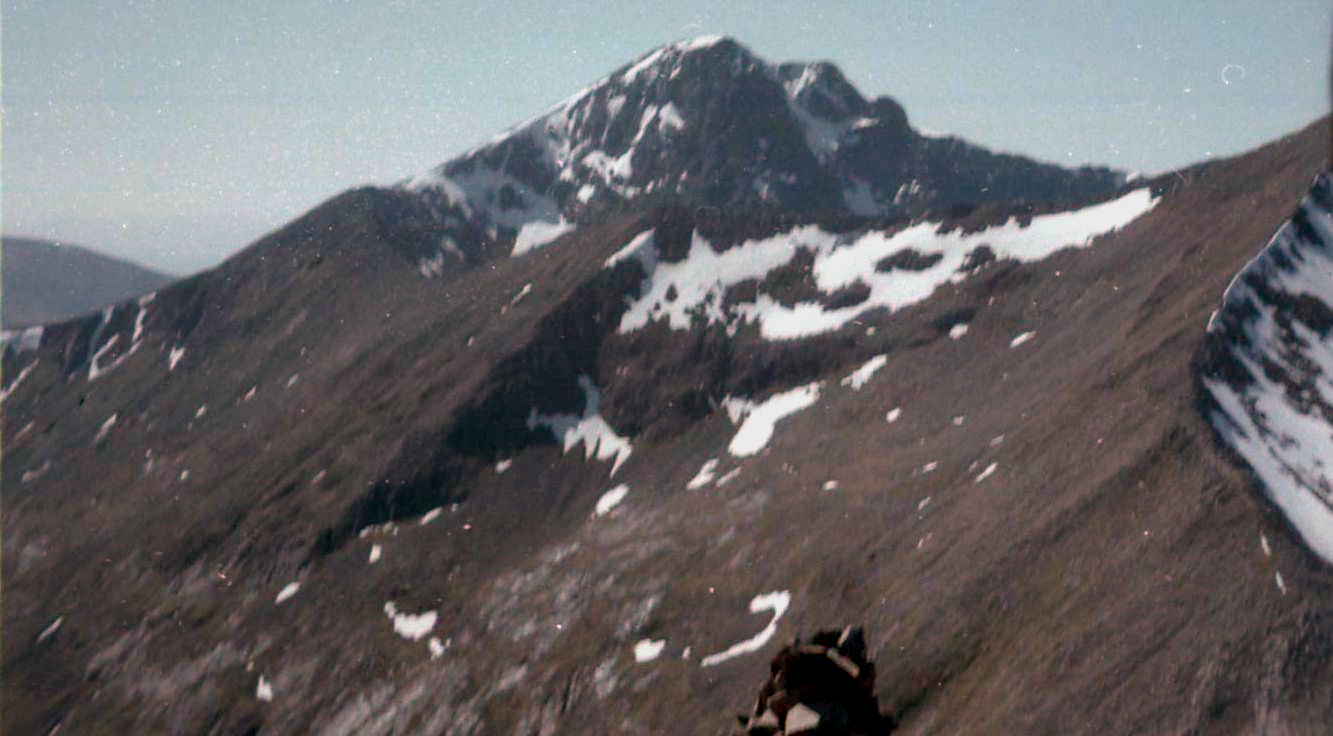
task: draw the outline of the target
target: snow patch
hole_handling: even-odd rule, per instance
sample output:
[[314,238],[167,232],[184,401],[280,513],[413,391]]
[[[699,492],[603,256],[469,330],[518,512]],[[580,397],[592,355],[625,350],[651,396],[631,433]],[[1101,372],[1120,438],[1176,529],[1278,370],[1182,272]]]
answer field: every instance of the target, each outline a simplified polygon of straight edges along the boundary
[[5,330],[0,333],[0,346],[7,348],[12,347],[18,353],[39,349],[44,330],[44,326],[38,325],[19,330]]
[[102,442],[116,423],[118,417],[118,413],[112,413],[101,425],[93,440],[94,444]]
[[139,297],[139,312],[135,317],[135,330],[129,338],[130,343],[137,343],[144,335],[144,321],[148,319],[148,305],[153,303],[153,300],[157,299],[157,292],[151,292]]
[[275,605],[283,603],[293,597],[300,590],[300,582],[294,581],[284,586],[277,595],[274,600]]
[[427,644],[431,659],[436,660],[443,656],[448,647],[448,643],[435,636],[431,636],[428,640]]
[[616,675],[614,669],[615,662],[614,658],[610,658],[598,664],[593,673],[593,688],[599,700],[604,700],[613,694],[618,684],[619,679]]
[[659,657],[665,647],[666,639],[654,640],[644,638],[635,644],[633,650],[636,663],[644,663],[654,660]]
[[63,623],[63,616],[57,618],[53,621],[40,632],[36,638],[36,642],[40,643],[50,638],[59,630]]
[[689,40],[678,42],[674,46],[680,50],[687,51],[705,48],[709,48],[725,40],[725,37],[721,35],[704,35]]
[[533,284],[530,282],[524,285],[511,299],[508,306],[514,306],[529,294],[532,292]]
[[774,613],[767,626],[752,638],[737,643],[725,650],[708,656],[701,660],[701,666],[705,668],[713,666],[738,656],[756,651],[763,647],[776,634],[778,622],[788,609],[791,601],[790,591],[776,591],[753,597],[749,607],[750,613],[758,613],[768,610]]
[[765,447],[773,436],[775,422],[815,404],[819,397],[822,382],[814,382],[772,396],[763,402],[757,404],[745,399],[725,397],[723,403],[733,423],[742,422],[728,449],[733,456],[742,457],[755,455]]
[[382,535],[397,536],[399,532],[399,526],[395,523],[390,521],[379,524],[363,527],[358,533],[358,538],[363,539],[373,535]]
[[1010,348],[1016,348],[1030,341],[1035,335],[1035,331],[1026,331],[1015,336],[1010,340],[1009,345]]
[[598,517],[604,516],[621,503],[626,496],[630,487],[626,484],[620,484],[605,492],[599,499],[595,506],[594,514]]
[[539,220],[526,223],[519,228],[510,256],[516,257],[548,245],[566,233],[574,229],[575,225],[562,219],[556,222],[548,222]]
[[495,466],[495,471],[497,475],[506,473],[512,466],[514,460],[506,458],[507,459],[498,460]]
[[404,185],[406,189],[417,192],[430,191],[435,191],[443,194],[447,202],[459,207],[465,215],[470,217],[472,213],[466,192],[458,183],[446,176],[438,169],[418,175],[407,181]]
[[976,477],[974,482],[978,484],[984,481],[994,473],[998,467],[998,463],[992,462],[979,474]]
[[19,480],[23,484],[27,484],[39,479],[47,473],[53,466],[51,460],[47,458],[40,466],[35,469],[25,471]]
[[170,349],[168,356],[168,366],[169,372],[174,371],[181,360],[184,356],[186,351],[184,347],[179,345]]
[[718,458],[711,458],[706,460],[698,472],[686,485],[687,490],[697,490],[703,488],[714,481],[715,476],[715,472],[719,462]]
[[423,526],[429,524],[438,518],[443,512],[443,507],[436,507],[429,510],[423,515],[419,521],[419,525]]
[[901,416],[902,411],[901,407],[895,407],[887,412],[885,417],[886,423],[895,423]]
[[673,103],[669,102],[660,109],[658,116],[658,126],[659,132],[663,135],[668,135],[685,127],[685,122],[678,109]]
[[629,243],[621,248],[604,262],[604,268],[611,268],[625,260],[634,259],[640,261],[651,278],[657,262],[654,240],[654,230],[650,229],[636,235]]
[[123,353],[106,366],[101,365],[101,361],[107,352],[118,344],[121,336],[117,334],[113,336],[96,351],[90,360],[87,377],[90,382],[99,378],[122,364],[139,349],[139,343],[134,343]]
[[437,611],[431,610],[418,614],[408,614],[399,612],[396,605],[393,601],[389,601],[384,604],[384,612],[393,624],[394,631],[404,638],[414,641],[418,641],[427,635],[434,627],[438,616]]
[[441,250],[437,250],[434,254],[428,257],[422,257],[418,262],[418,271],[423,277],[428,279],[442,276],[444,272],[445,251]]
[[952,340],[959,340],[968,333],[969,325],[965,323],[956,323],[950,329],[948,335]]
[[377,543],[371,546],[368,557],[368,564],[374,564],[380,560],[382,555],[382,546]]
[[887,354],[881,354],[873,357],[851,374],[841,380],[840,385],[849,386],[854,390],[859,391],[877,371],[887,364]]
[[595,458],[602,461],[613,460],[613,465],[609,475],[613,476],[632,453],[632,447],[628,439],[617,434],[600,414],[600,391],[587,376],[583,375],[577,379],[585,394],[585,409],[581,416],[565,414],[545,415],[532,408],[526,424],[530,430],[542,427],[549,429],[562,444],[563,452],[567,453],[581,442],[585,444],[585,459]]
[[661,47],[650,52],[636,62],[631,65],[623,72],[619,76],[623,83],[627,85],[633,83],[637,78],[641,74],[649,69],[674,47],[669,45]]
[[826,480],[822,486],[822,490],[828,492],[834,491],[839,489],[840,485],[839,480]]
[[256,691],[256,698],[261,701],[270,703],[273,699],[273,691],[271,683],[264,675],[259,675]]
[[28,376],[39,362],[39,360],[33,360],[33,362],[24,367],[16,378],[11,382],[9,386],[0,391],[0,403],[3,403],[22,383]]

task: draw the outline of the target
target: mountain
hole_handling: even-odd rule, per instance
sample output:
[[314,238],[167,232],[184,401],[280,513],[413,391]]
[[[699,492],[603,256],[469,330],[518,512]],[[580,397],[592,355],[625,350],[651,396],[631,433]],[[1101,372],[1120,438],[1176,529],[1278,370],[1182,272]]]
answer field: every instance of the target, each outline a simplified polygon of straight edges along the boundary
[[[1327,120],[1253,152],[1057,203],[1026,195],[861,216],[843,204],[761,203],[725,188],[586,197],[517,173],[526,124],[494,144],[514,153],[467,170],[455,161],[400,187],[356,189],[335,197],[217,267],[98,314],[48,325],[6,345],[2,361],[5,733],[479,734],[484,733],[721,733],[748,706],[781,642],[851,623],[863,625],[881,704],[910,733],[1323,733],[1333,710],[1333,575],[1229,444],[1217,382],[1279,401],[1312,370],[1282,340],[1289,313],[1316,330],[1322,311],[1293,295],[1321,273],[1313,256],[1263,255],[1323,166]],[[715,42],[669,45],[608,78],[625,86],[731,45]],[[626,187],[668,180],[636,152]],[[1252,346],[1267,383],[1227,367]],[[1323,359],[1316,343],[1292,326],[1310,360]],[[717,181],[743,176],[745,165],[724,161]],[[1227,285],[1240,273],[1262,302]],[[674,97],[687,131],[696,109]],[[1308,401],[1301,420],[1326,431]],[[1257,252],[1282,268],[1246,267]]]
[[5,330],[69,319],[150,292],[170,282],[174,277],[122,260],[108,257],[81,247],[28,238],[4,237],[0,251],[0,269],[3,273],[3,322]]
[[1314,552],[1327,562],[1333,562],[1333,488],[1325,465],[1333,455],[1332,436],[1325,429],[1333,418],[1333,345],[1330,341],[1333,317],[1333,179],[1327,171],[1317,177],[1301,206],[1227,288],[1220,308],[1209,320],[1206,359],[1201,371],[1207,403],[1206,410],[1220,436],[1256,474],[1268,496]]
[[[661,46],[536,117],[402,185],[426,198],[441,218],[487,232],[491,239],[515,237],[515,252],[541,246],[577,223],[597,222],[657,203],[692,204],[728,211],[769,210],[804,214],[847,212],[865,216],[901,217],[989,202],[1069,202],[1109,193],[1125,183],[1125,175],[1099,166],[1070,170],[1017,156],[993,153],[954,137],[930,137],[911,129],[904,108],[887,96],[868,102],[830,62],[770,64],[730,38],[711,37]],[[454,235],[440,253],[471,252],[475,231]]]

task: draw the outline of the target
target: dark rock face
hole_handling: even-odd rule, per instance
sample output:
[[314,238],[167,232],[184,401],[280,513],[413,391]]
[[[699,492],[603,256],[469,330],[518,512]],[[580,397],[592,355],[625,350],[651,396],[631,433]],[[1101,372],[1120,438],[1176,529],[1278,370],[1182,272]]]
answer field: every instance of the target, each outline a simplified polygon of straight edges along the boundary
[[[1249,732],[1255,726],[1315,734],[1328,721],[1330,572],[1255,497],[1198,412],[1195,369],[1208,315],[1231,277],[1285,218],[1323,159],[1321,128],[1263,149],[1080,204],[1084,229],[1067,242],[1026,243],[1056,204],[999,202],[901,218],[730,207],[702,200],[708,183],[652,203],[645,192],[605,201],[596,191],[652,184],[641,111],[617,123],[610,100],[651,84],[672,87],[674,65],[732,71],[736,92],[789,106],[769,144],[785,148],[774,172],[830,172],[845,149],[814,149],[803,117],[876,114],[887,127],[906,125],[884,102],[863,103],[827,66],[773,67],[724,42],[673,48],[608,80],[606,103],[577,114],[629,168],[572,156],[557,166],[529,133],[477,150],[427,182],[343,193],[218,267],[107,311],[9,340],[2,359],[5,733],[249,733],[404,734],[717,732],[753,693],[754,671],[794,637],[846,621],[865,622],[874,698],[906,728],[975,733]],[[678,171],[709,171],[739,187],[727,155],[700,150]],[[569,198],[590,213],[570,229],[531,231],[532,216],[570,217]],[[705,100],[672,99],[688,131]],[[1293,321],[1322,325],[1316,305],[1293,300]],[[707,129],[728,141],[722,117]]]

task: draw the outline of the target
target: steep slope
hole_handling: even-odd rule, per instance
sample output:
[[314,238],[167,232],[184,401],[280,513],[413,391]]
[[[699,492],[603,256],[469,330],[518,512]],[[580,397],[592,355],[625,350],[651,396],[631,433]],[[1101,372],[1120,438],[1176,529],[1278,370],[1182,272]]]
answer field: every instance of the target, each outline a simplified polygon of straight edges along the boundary
[[110,258],[77,246],[26,238],[5,237],[0,245],[0,271],[3,275],[3,304],[1,308],[5,329],[24,327],[67,319],[97,310],[120,301],[148,293],[169,282],[173,277],[122,260]]
[[[693,261],[701,239],[719,256],[810,237],[812,223],[707,220],[673,209],[572,235],[528,257],[424,280],[390,203],[359,192],[306,217],[215,272],[160,292],[140,324],[133,302],[112,314],[95,344],[117,335],[143,347],[92,379],[85,374],[96,320],[50,328],[34,350],[6,352],[6,377],[33,368],[5,400],[5,610],[6,730],[293,733],[716,732],[749,698],[771,640],[848,619],[867,623],[884,703],[902,716],[905,733],[1117,732],[1318,732],[1328,717],[1329,574],[1251,500],[1246,478],[1219,456],[1194,405],[1190,364],[1212,304],[1255,241],[1278,224],[1318,164],[1318,129],[1250,155],[1156,181],[1150,209],[1108,236],[1025,263],[1005,256],[1003,212],[940,227],[887,229],[880,241],[916,233],[865,279],[945,263],[961,230],[978,234],[965,264],[948,261],[946,281],[914,303],[870,307],[831,331],[801,340],[768,340],[759,321],[736,321],[764,295],[789,306],[828,297],[824,263],[877,231],[841,228],[837,249],[786,250],[787,263],[703,301],[685,330],[668,313],[639,329],[622,328],[662,275]],[[260,310],[259,293],[291,295]],[[677,271],[675,302],[691,293]]]
[[1091,166],[1073,171],[1011,155],[995,154],[956,138],[930,138],[912,130],[902,107],[887,97],[867,102],[830,62],[770,64],[731,39],[710,37],[666,45],[649,53],[537,117],[403,185],[430,200],[442,219],[479,224],[495,237],[515,237],[514,253],[526,252],[579,222],[598,221],[646,204],[683,201],[734,212],[764,208],[807,213],[842,211],[863,215],[900,216],[982,202],[1075,201],[1111,192],[1124,182],[1123,174]]
[[1333,370],[1333,347],[1328,340],[1333,321],[1333,183],[1328,172],[1319,174],[1297,212],[1281,227],[1256,258],[1239,273],[1227,290],[1220,308],[1210,322],[1208,351],[1200,369],[1210,400],[1207,410],[1220,435],[1253,469],[1271,499],[1311,548],[1326,561],[1333,562],[1333,485],[1326,465],[1333,456],[1333,388],[1327,375]]
[[[24,333],[3,352],[4,732],[402,734],[720,732],[748,702],[778,641],[850,621],[865,624],[882,703],[900,717],[903,733],[1322,733],[1333,714],[1331,573],[1257,497],[1198,411],[1207,319],[1228,282],[1287,215],[1322,162],[1324,122],[1256,152],[1063,206],[1001,202],[928,216],[697,207],[692,195],[590,219],[513,258],[497,214],[449,173],[428,186],[355,190],[335,198],[213,270],[92,316]],[[646,76],[668,57],[724,48],[712,43],[671,47],[638,63]]]

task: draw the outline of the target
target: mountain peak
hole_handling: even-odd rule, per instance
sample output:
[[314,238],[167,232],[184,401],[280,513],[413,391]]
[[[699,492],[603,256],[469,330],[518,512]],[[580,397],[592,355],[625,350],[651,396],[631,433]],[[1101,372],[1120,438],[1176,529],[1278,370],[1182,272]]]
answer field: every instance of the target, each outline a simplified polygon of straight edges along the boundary
[[546,111],[402,186],[421,195],[442,223],[463,222],[497,243],[512,238],[516,255],[556,238],[576,223],[597,221],[627,209],[669,201],[734,209],[779,208],[808,213],[838,212],[869,216],[897,216],[965,203],[1044,199],[1078,199],[1105,194],[1123,184],[1123,176],[1104,168],[1072,171],[1013,156],[996,155],[956,139],[939,142],[911,129],[904,109],[889,97],[867,101],[831,61],[769,63],[731,37],[710,36],[660,45]]
[[672,77],[674,71],[679,70],[681,62],[686,56],[717,61],[730,61],[739,66],[762,62],[747,48],[731,37],[713,35],[667,43],[648,52],[617,70],[611,75],[603,79],[601,84],[616,80],[626,83],[633,83],[640,75]]

